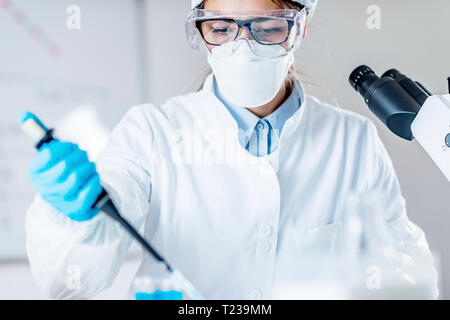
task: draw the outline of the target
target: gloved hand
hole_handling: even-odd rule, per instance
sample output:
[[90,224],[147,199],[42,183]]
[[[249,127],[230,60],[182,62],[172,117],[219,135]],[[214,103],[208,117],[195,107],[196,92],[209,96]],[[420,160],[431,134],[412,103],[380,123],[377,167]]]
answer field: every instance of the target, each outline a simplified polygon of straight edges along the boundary
[[102,188],[95,164],[88,160],[87,153],[79,149],[78,145],[71,143],[66,143],[55,140],[48,143],[41,148],[32,161],[29,174],[32,182],[36,190],[42,197],[59,211],[71,219],[77,221],[86,221],[91,219],[97,215],[100,210],[91,208],[102,191]]

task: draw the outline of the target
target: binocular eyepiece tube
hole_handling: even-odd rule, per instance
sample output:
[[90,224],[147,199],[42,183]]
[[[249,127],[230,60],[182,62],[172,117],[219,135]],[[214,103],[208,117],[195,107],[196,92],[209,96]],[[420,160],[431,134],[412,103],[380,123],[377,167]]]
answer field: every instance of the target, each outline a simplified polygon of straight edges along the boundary
[[431,94],[419,83],[414,81],[402,74],[396,69],[387,70],[380,78],[369,66],[363,65],[355,69],[351,74],[349,80],[352,87],[362,95],[369,108],[391,131],[400,137],[410,141],[414,139],[411,129],[411,125],[422,106]]

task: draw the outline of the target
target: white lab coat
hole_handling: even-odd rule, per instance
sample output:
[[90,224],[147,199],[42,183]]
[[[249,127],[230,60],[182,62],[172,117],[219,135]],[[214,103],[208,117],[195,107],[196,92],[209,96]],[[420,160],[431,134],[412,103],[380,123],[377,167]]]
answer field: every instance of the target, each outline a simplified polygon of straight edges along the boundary
[[[286,122],[280,140],[280,147],[274,154],[261,158],[254,157],[239,145],[236,122],[215,96],[210,75],[202,91],[170,99],[161,106],[147,105],[132,107],[113,132],[108,145],[96,162],[103,183],[123,215],[138,227],[143,226],[146,238],[172,263],[180,269],[207,299],[273,298],[272,291],[282,273],[285,279],[302,272],[302,265],[312,253],[332,250],[335,237],[341,232],[342,213],[339,208],[349,192],[369,190],[378,193],[382,202],[384,219],[413,262],[420,265],[427,277],[428,297],[433,298],[437,296],[437,280],[432,258],[423,232],[407,219],[405,205],[391,161],[372,123],[359,115],[327,105],[310,96],[304,96],[300,85],[302,105],[295,115]],[[119,270],[129,247],[131,240],[117,224],[102,214],[87,222],[72,222],[37,196],[27,213],[26,226],[28,254],[34,278],[51,298],[90,298],[111,285]],[[145,256],[138,274],[151,274],[153,259]],[[71,283],[75,271],[81,276],[79,285]]]

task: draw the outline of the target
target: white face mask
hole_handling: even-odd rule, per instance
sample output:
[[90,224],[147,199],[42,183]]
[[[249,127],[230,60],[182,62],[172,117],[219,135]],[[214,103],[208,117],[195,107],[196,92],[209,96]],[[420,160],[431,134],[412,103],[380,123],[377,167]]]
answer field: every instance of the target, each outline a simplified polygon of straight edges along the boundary
[[208,61],[211,67],[215,77],[221,94],[231,103],[240,106],[248,108],[258,107],[266,104],[274,99],[279,92],[294,61],[294,57],[293,53],[286,54],[284,48],[278,45],[262,45],[253,40],[242,39],[237,41],[231,42],[214,48],[208,56]]

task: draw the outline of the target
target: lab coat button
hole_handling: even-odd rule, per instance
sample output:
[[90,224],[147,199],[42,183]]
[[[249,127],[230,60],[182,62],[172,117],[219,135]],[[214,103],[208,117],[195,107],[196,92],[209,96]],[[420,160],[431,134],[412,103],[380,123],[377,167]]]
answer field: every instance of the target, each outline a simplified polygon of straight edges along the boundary
[[266,237],[270,236],[272,232],[272,228],[268,225],[265,224],[261,225],[260,230],[261,235],[265,236]]
[[249,293],[249,298],[253,300],[261,299],[263,297],[263,293],[261,289],[255,288],[256,289],[252,289]]
[[258,246],[258,251],[265,253],[267,253],[270,249],[270,243],[266,242],[261,242]]

